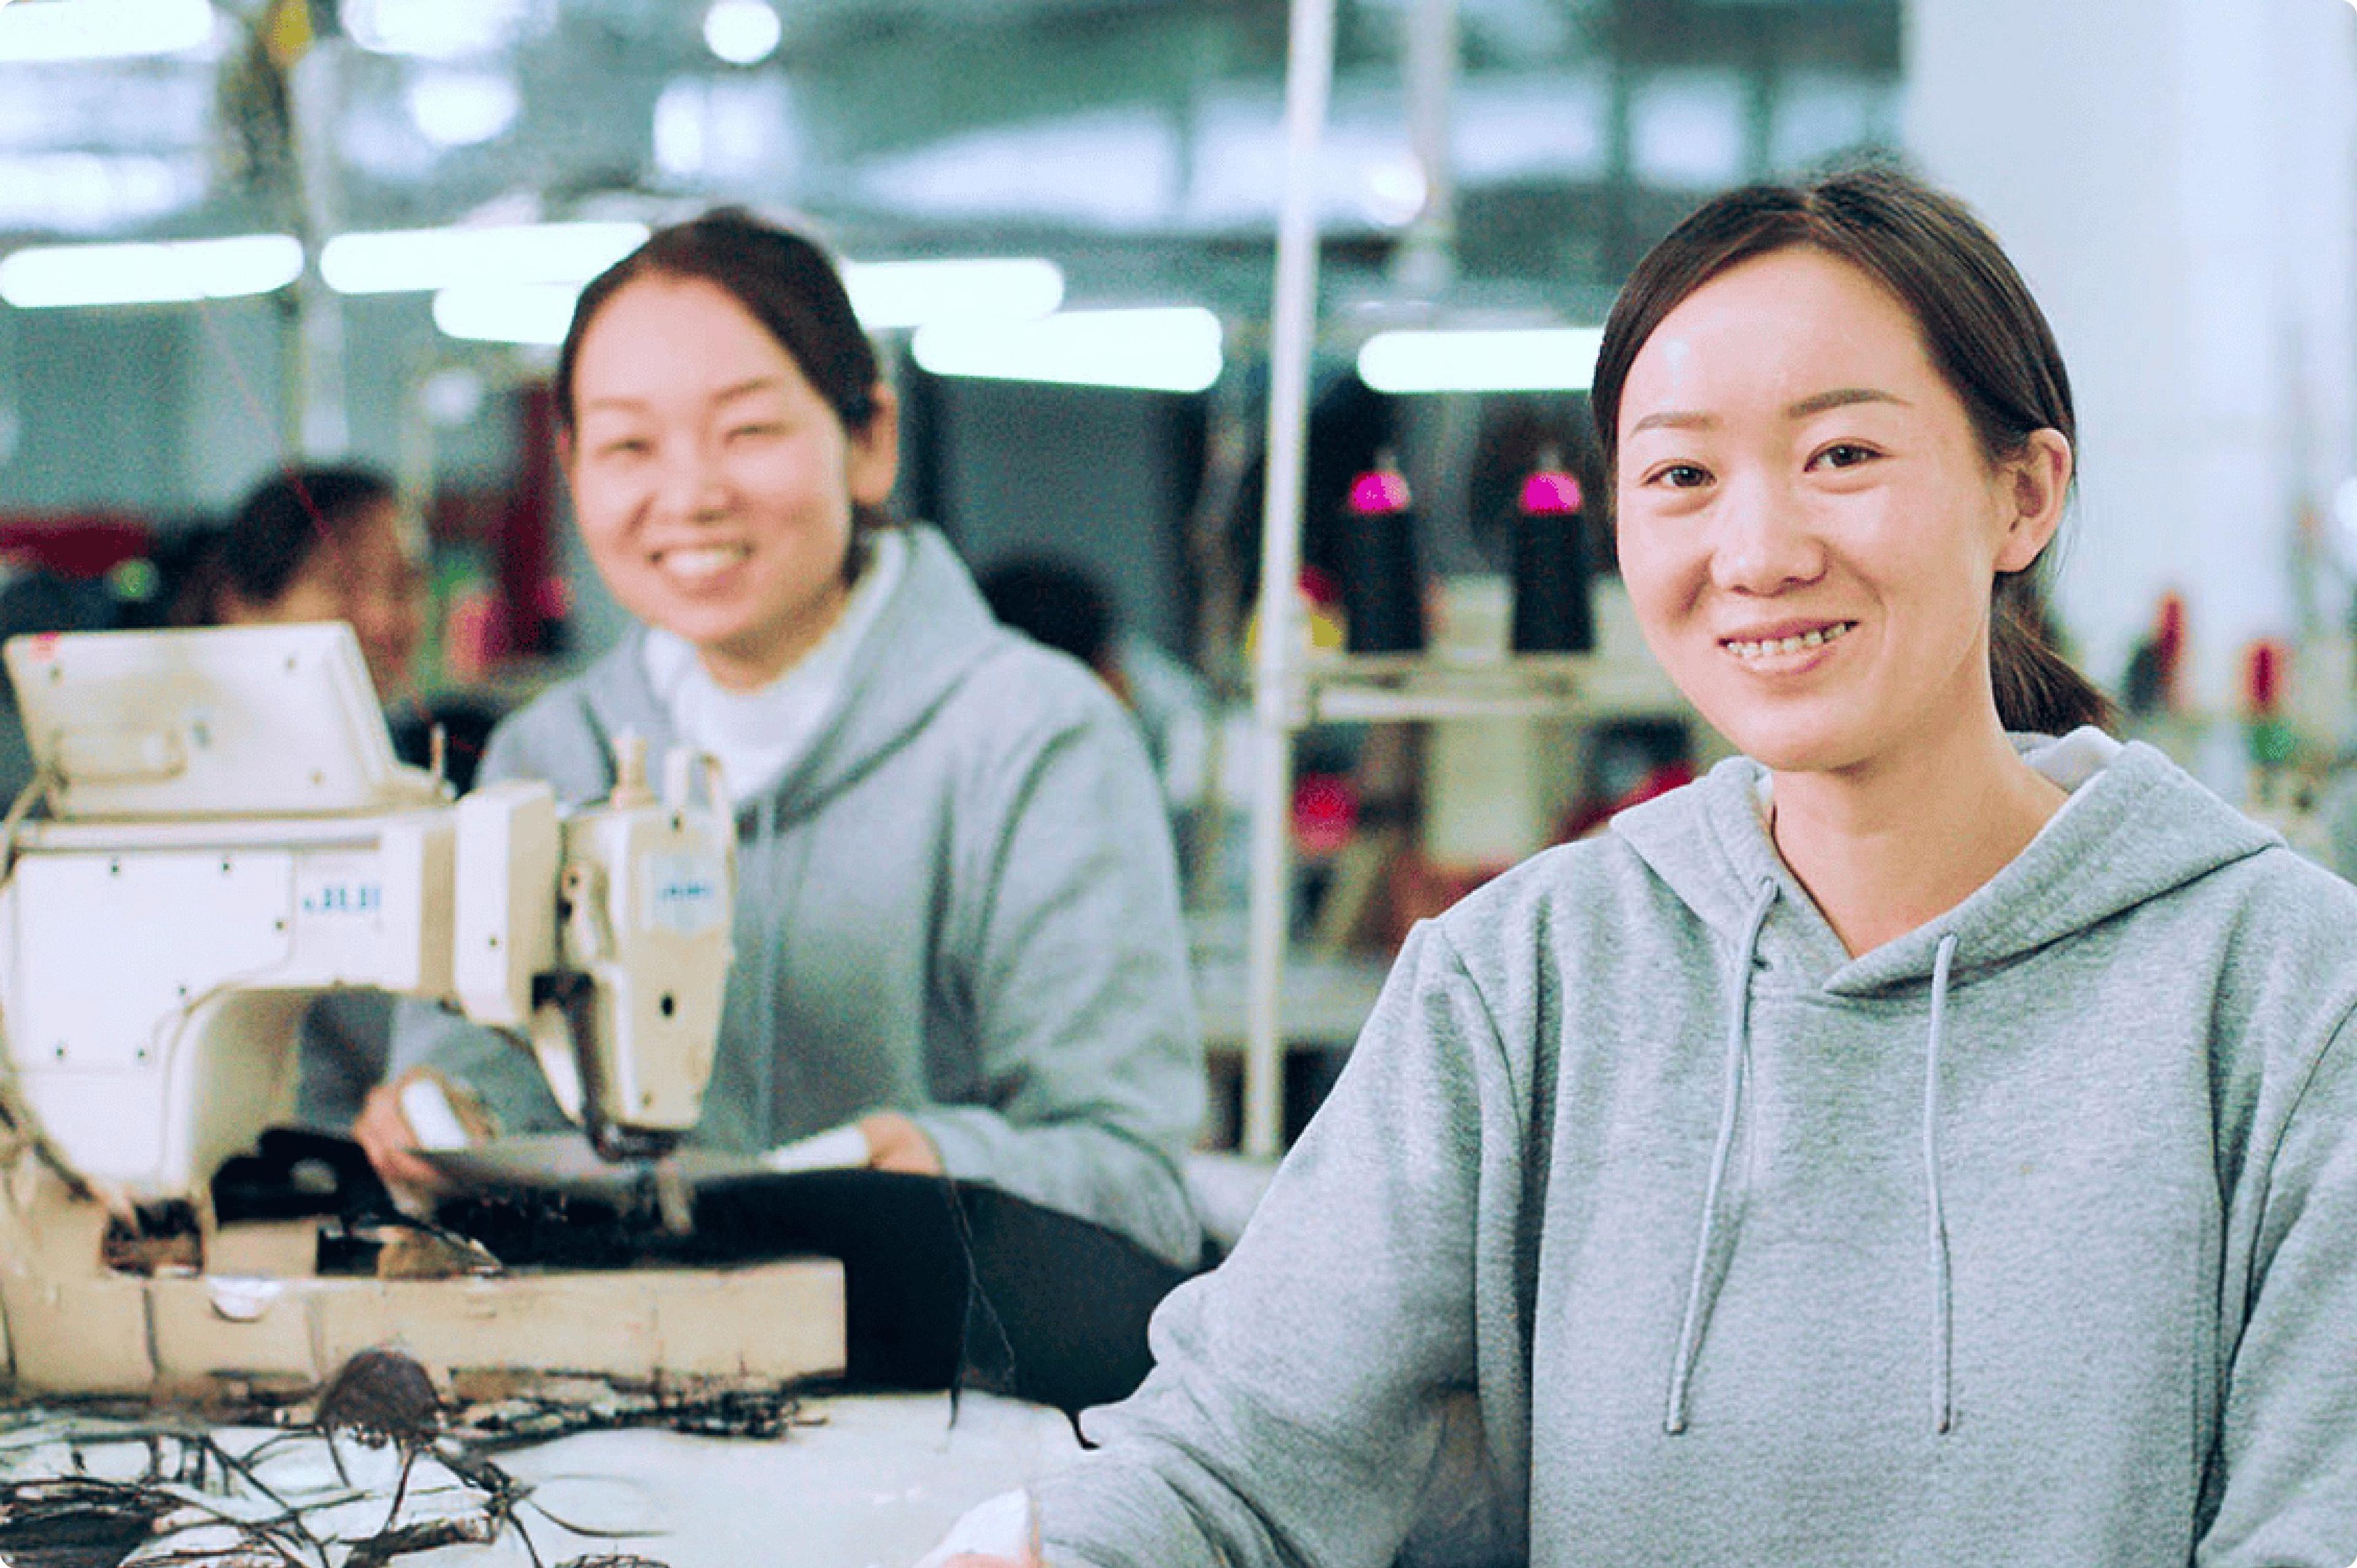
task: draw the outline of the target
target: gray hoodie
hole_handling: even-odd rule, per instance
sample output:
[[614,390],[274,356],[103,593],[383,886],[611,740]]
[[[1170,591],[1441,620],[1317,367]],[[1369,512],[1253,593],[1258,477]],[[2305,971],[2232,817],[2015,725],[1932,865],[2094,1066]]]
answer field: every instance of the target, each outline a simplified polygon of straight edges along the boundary
[[1174,1293],[1153,1324],[1157,1368],[1136,1397],[1085,1419],[1102,1450],[1038,1488],[1049,1562],[1111,1568],[1387,1564],[1418,1517],[1451,1558],[1570,1565],[1731,1564],[2345,1568],[2357,1542],[2357,890],[2298,858],[2152,749],[2083,732],[2029,755],[2076,794],[2017,860],[1953,912],[1853,960],[1771,848],[1748,760],[1620,817],[1602,838],[1544,854],[1418,931],[1337,1087],[1224,1268]]
[[[906,570],[856,650],[837,710],[773,790],[740,803],[735,952],[717,1058],[697,1136],[707,1145],[758,1153],[884,1108],[906,1112],[935,1144],[948,1171],[1108,1225],[1177,1262],[1193,1262],[1200,1238],[1177,1170],[1203,1110],[1203,1075],[1166,817],[1135,725],[1084,668],[996,625],[952,549],[934,530],[913,528]],[[648,737],[658,757],[673,736],[633,634],[579,678],[556,686],[497,729],[479,777],[545,779],[570,802],[600,798],[612,784],[612,739],[625,729]],[[470,1084],[510,1132],[565,1124],[529,1058],[510,1042],[437,1009],[404,1008],[393,1068],[425,1060]]]

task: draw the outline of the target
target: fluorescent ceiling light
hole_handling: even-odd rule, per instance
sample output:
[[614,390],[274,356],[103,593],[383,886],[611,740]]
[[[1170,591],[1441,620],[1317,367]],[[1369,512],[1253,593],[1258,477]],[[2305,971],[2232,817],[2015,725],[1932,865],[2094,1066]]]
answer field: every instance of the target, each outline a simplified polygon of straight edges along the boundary
[[1027,322],[935,322],[919,328],[910,348],[918,365],[936,375],[1190,392],[1205,391],[1217,381],[1222,370],[1222,333],[1218,317],[1201,306],[1064,312]]
[[[1063,284],[1061,270],[1044,259],[1017,259],[845,263],[842,274],[861,324],[871,330],[946,321],[1012,322],[1048,316],[1060,298]],[[449,336],[481,340],[551,345],[562,342],[581,287],[580,282],[522,283],[464,281],[437,291],[433,309],[437,326]]]
[[487,284],[456,285],[436,293],[432,311],[436,327],[448,337],[473,340],[548,346],[562,344],[582,286],[575,284]]
[[765,59],[778,48],[782,38],[782,25],[777,12],[762,0],[716,0],[705,16],[702,31],[706,43],[713,54],[726,63],[748,67]]
[[209,0],[21,0],[16,4],[0,4],[0,62],[89,60],[181,53],[201,48],[212,40],[216,17]]
[[208,176],[202,160],[197,156],[101,155],[84,152],[0,153],[0,231],[15,229],[96,235],[123,231],[192,206],[204,194]]
[[842,273],[856,312],[868,330],[917,327],[938,321],[985,319],[1016,320],[1040,318],[1054,311],[1063,297],[1064,276],[1054,262],[1035,258],[845,263]]
[[304,256],[300,242],[288,235],[264,234],[203,241],[27,248],[0,259],[0,299],[21,308],[180,302],[266,294],[293,283],[302,274]]
[[533,225],[345,233],[328,241],[321,253],[321,272],[329,286],[343,294],[424,292],[479,284],[585,284],[643,242],[650,231],[645,225],[633,222],[581,222]]
[[1356,360],[1359,376],[1371,389],[1386,393],[1466,392],[1538,391],[1585,391],[1589,388],[1602,336],[1600,328],[1533,329],[1397,330],[1378,333],[1363,345]]

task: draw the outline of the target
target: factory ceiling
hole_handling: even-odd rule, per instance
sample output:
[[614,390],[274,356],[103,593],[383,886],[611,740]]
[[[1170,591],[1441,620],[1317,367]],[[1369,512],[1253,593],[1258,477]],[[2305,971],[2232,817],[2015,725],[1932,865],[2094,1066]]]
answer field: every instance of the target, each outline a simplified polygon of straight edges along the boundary
[[[1265,0],[0,0],[0,249],[36,240],[210,235],[273,227],[313,235],[492,218],[657,217],[729,199],[809,212],[850,247],[880,253],[1042,244],[1096,259],[1103,288],[1233,253],[1258,280],[1280,183],[1285,6]],[[1899,0],[1462,0],[1452,169],[1466,272],[1512,270],[1604,286],[1652,231],[1707,188],[1894,138]],[[1335,100],[1322,188],[1328,230],[1375,258],[1422,208],[1427,187],[1406,143],[1402,40],[1415,0],[1340,0]],[[210,4],[210,27],[168,53],[44,60],[31,25],[114,7],[110,48],[143,16],[174,27]]]

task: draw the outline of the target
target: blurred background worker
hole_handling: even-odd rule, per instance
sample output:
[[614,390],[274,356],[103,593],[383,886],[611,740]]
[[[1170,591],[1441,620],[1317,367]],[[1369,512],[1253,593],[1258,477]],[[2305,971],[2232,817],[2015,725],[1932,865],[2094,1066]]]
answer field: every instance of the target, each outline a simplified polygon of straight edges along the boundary
[[461,791],[469,785],[492,714],[480,702],[422,703],[416,695],[414,665],[430,612],[423,529],[387,476],[367,467],[340,465],[285,468],[258,483],[225,526],[188,542],[168,615],[173,624],[188,626],[280,624],[342,620],[352,628],[403,760],[421,767],[429,759],[431,727],[440,722],[447,731],[447,764],[451,780]]
[[442,700],[429,707],[417,697],[414,665],[430,616],[424,530],[388,477],[365,466],[339,465],[285,468],[258,483],[226,526],[183,543],[180,576],[168,610],[172,623],[186,626],[276,624],[341,620],[351,626],[392,729],[394,746],[403,761],[424,767],[432,754],[431,732],[437,723],[446,730],[445,768],[451,781],[462,793],[469,785],[496,711],[479,699]]
[[1112,597],[1094,573],[1074,562],[1042,554],[1022,554],[1004,560],[981,574],[977,584],[993,614],[1005,625],[1088,666],[1132,713],[1167,788],[1173,739],[1186,726],[1200,732],[1206,722],[1209,696],[1203,681],[1149,639],[1131,634],[1121,626]]
[[190,626],[266,624],[343,620],[352,627],[381,700],[389,703],[407,693],[426,617],[424,535],[390,480],[367,467],[339,466],[284,469],[263,481],[248,495],[229,524],[199,546],[174,606],[175,623]]
[[[352,628],[403,761],[425,766],[433,751],[431,734],[437,723],[446,730],[445,766],[462,790],[470,781],[492,715],[479,702],[447,704],[431,712],[414,697],[413,668],[428,617],[423,530],[388,478],[362,466],[322,466],[282,469],[258,483],[224,527],[188,542],[168,616],[185,627],[343,621]],[[382,993],[355,988],[319,997],[305,1018],[296,1121],[323,1132],[347,1129],[386,1068],[393,1003]]]

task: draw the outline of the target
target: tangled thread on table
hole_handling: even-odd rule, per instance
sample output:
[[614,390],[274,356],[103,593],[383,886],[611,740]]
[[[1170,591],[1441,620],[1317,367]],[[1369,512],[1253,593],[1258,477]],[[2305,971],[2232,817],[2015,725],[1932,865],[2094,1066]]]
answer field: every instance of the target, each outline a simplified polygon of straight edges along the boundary
[[[785,1387],[729,1382],[632,1391],[594,1379],[494,1380],[493,1394],[448,1412],[424,1368],[396,1350],[358,1353],[325,1385],[310,1409],[274,1412],[284,1430],[239,1453],[223,1444],[205,1417],[155,1414],[113,1422],[49,1412],[17,1412],[0,1437],[0,1469],[16,1454],[60,1452],[73,1474],[0,1479],[0,1568],[387,1568],[403,1558],[450,1546],[492,1544],[511,1530],[536,1568],[666,1568],[659,1560],[623,1552],[593,1552],[548,1565],[517,1515],[526,1509],[575,1537],[596,1539],[648,1533],[597,1529],[552,1514],[491,1453],[583,1432],[644,1426],[715,1435],[776,1439],[815,1421]],[[339,1534],[322,1523],[328,1514],[369,1501],[370,1492],[351,1484],[339,1444],[396,1448],[402,1462],[391,1506],[371,1533]],[[341,1489],[294,1498],[264,1474],[298,1444],[323,1444]],[[431,1487],[444,1499],[454,1487],[464,1499],[457,1509],[404,1521],[414,1471],[423,1463],[443,1477]],[[127,1477],[97,1474],[108,1455],[133,1448],[138,1473]]]

